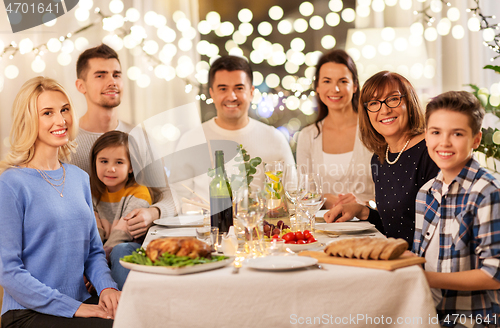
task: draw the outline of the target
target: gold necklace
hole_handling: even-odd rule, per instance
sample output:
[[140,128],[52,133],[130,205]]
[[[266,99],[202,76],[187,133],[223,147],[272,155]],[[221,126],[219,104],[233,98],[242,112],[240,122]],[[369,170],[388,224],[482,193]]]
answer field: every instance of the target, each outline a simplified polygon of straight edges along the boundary
[[386,153],[386,160],[388,164],[392,165],[396,163],[408,145],[411,140],[411,137],[406,143],[402,150],[399,153],[395,160],[391,162],[388,158],[389,149],[389,145],[387,146]]
[[[62,183],[56,185],[52,183],[49,179],[56,181],[62,180],[60,179],[62,178],[56,179],[55,179],[51,177],[44,171],[37,168],[33,166],[36,171],[40,174],[42,178],[52,186],[60,195],[60,197],[63,197],[64,186],[66,173],[65,174],[65,169],[61,162],[61,166],[63,169]],[[62,186],[62,189],[59,193],[59,190],[55,187],[60,187],[58,186]]]

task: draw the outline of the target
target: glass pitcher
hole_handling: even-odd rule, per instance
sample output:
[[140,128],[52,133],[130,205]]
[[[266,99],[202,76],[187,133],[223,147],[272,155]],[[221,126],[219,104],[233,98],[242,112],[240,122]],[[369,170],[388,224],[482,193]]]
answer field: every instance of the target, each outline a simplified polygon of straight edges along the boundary
[[266,178],[265,187],[267,202],[266,202],[268,210],[265,217],[271,218],[286,217],[288,213],[285,193],[283,185],[283,181],[284,161],[272,161],[274,162],[264,163],[265,172]]

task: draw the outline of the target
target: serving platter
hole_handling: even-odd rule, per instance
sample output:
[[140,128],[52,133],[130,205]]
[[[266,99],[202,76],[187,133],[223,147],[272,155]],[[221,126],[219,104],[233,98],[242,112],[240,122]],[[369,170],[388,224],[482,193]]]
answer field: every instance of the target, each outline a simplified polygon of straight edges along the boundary
[[170,275],[180,275],[200,272],[212,270],[222,268],[230,264],[234,261],[234,257],[228,257],[228,259],[223,260],[215,262],[194,265],[192,266],[179,267],[157,266],[151,266],[143,265],[127,262],[120,260],[120,264],[124,267],[131,270],[136,271],[148,273]]

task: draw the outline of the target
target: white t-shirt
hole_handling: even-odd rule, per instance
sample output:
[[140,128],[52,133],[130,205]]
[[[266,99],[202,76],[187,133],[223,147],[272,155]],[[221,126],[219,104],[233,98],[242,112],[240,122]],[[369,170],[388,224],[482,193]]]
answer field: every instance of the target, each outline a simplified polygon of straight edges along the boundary
[[[441,220],[439,220],[434,232],[429,241],[425,254],[426,263],[425,264],[425,270],[431,272],[438,272],[439,253],[440,245],[440,240]],[[442,298],[442,294],[441,289],[435,288],[431,288],[433,298],[435,305],[439,304]],[[446,194],[449,188],[449,184],[443,184],[442,191],[442,195]]]
[[[169,179],[178,181],[171,185],[175,191],[179,200],[181,197],[192,198],[192,194],[180,184],[184,184],[206,199],[209,200],[209,184],[211,179],[207,174],[208,168],[212,166],[210,155],[215,160],[214,154],[216,150],[224,150],[226,172],[229,179],[231,175],[239,172],[236,166],[237,162],[232,159],[237,155],[236,146],[240,144],[246,149],[251,158],[260,157],[263,161],[258,167],[251,185],[256,188],[262,188],[265,178],[263,163],[274,161],[284,161],[285,165],[295,163],[289,144],[283,135],[275,128],[251,118],[246,126],[237,130],[227,130],[220,127],[214,118],[202,124],[199,128],[194,129],[183,135],[175,152],[182,156],[182,150],[187,150],[192,147],[199,149],[197,159],[188,161],[178,171],[182,171],[185,178],[180,181],[176,179],[177,172],[172,172]],[[207,144],[210,140],[210,153]]]

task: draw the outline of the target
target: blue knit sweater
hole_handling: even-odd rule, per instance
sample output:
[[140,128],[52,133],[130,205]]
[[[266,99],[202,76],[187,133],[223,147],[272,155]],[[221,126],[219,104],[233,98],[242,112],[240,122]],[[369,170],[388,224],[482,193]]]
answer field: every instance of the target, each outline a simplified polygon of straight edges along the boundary
[[[0,283],[4,288],[2,315],[9,310],[18,309],[30,309],[47,314],[71,318],[83,301],[90,297],[86,289],[83,278],[85,273],[100,295],[102,290],[109,287],[116,288],[109,271],[93,213],[88,175],[74,165],[64,164],[66,171],[63,199],[59,194],[35,169],[25,168],[12,168],[5,171],[0,177]],[[63,174],[63,168],[53,171],[45,171],[53,178],[60,178]]]

